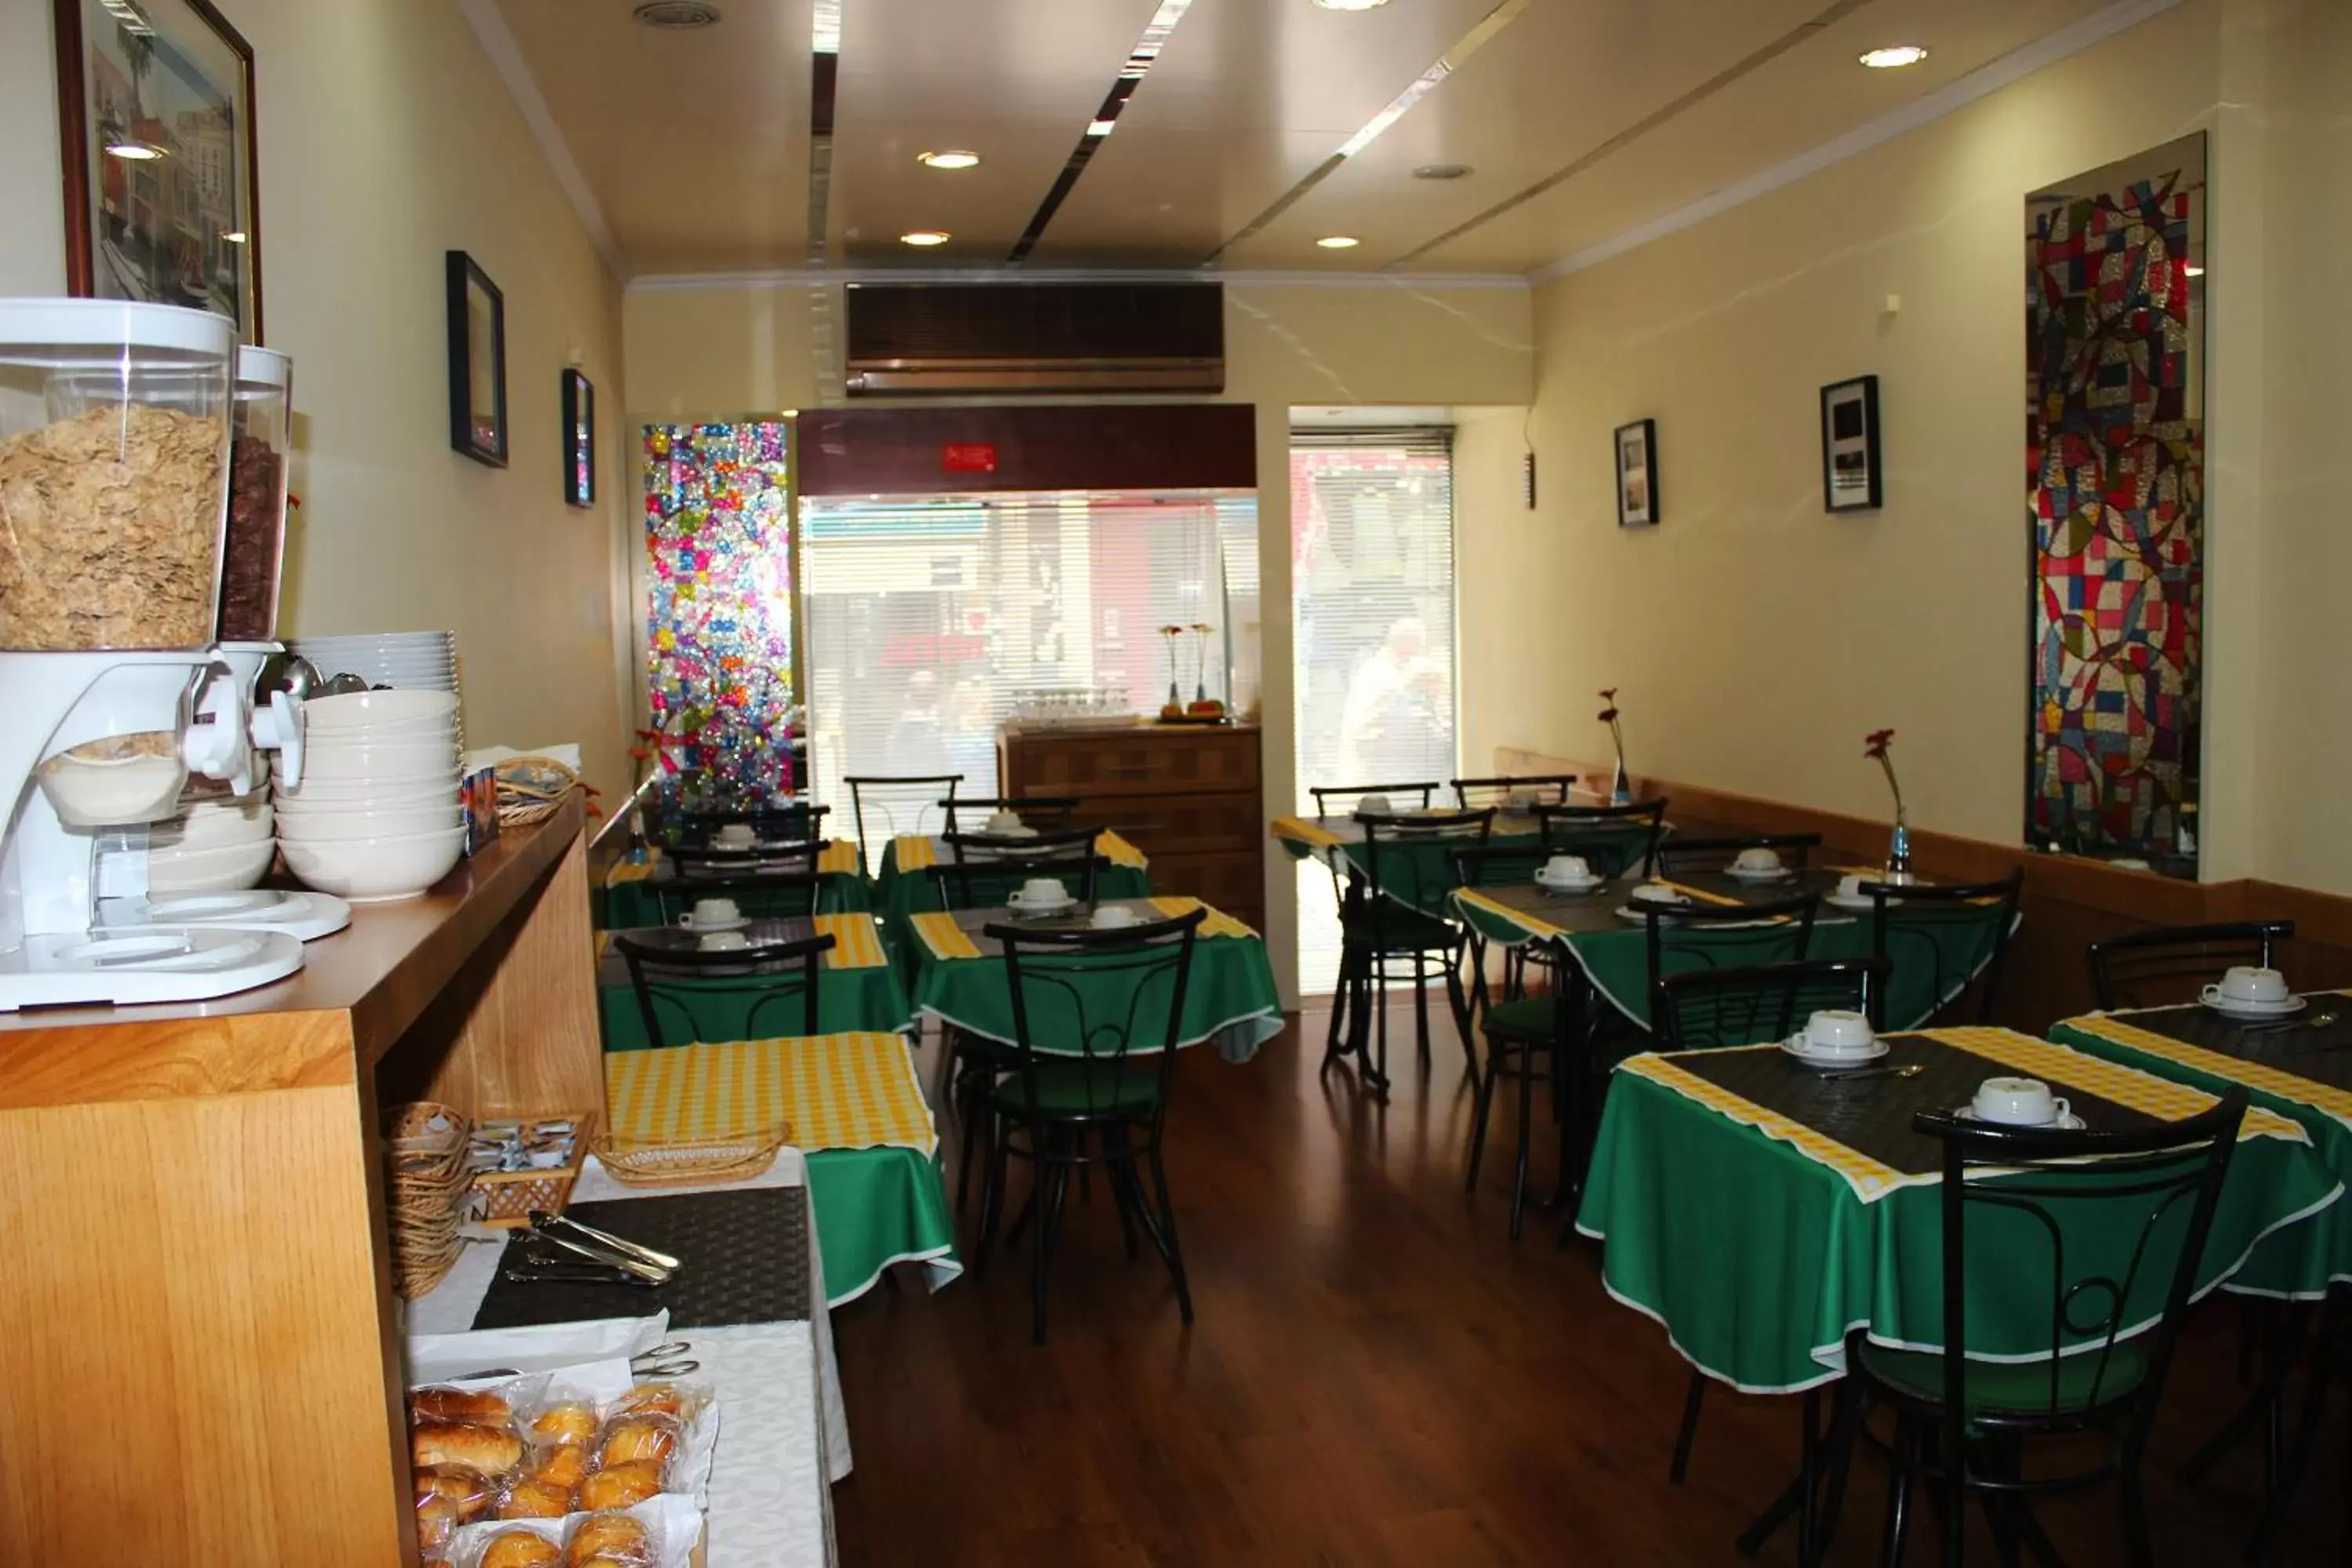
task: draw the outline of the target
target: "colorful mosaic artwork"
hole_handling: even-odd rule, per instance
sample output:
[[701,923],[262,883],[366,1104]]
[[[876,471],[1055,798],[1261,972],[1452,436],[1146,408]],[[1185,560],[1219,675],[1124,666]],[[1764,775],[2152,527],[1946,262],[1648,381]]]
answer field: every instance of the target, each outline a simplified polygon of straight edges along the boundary
[[763,800],[789,790],[792,774],[792,565],[787,426],[770,422],[646,426],[645,532],[649,586],[646,624],[650,716],[670,763],[716,796],[741,801]]
[[2168,174],[2032,209],[2028,309],[2029,489],[2035,547],[2032,670],[2027,834],[2031,843],[2070,852],[2137,856],[2174,871],[2193,853],[2201,672],[2203,430],[2191,390],[2190,235],[2203,195],[2201,169]]

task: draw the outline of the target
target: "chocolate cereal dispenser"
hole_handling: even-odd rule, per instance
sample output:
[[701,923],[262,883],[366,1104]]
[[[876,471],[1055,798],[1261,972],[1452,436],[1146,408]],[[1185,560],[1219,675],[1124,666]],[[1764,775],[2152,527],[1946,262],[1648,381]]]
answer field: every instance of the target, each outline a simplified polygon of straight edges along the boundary
[[235,327],[223,317],[186,309],[110,300],[0,299],[0,1012],[32,1005],[168,1002],[216,996],[278,979],[301,966],[300,942],[283,932],[188,924],[118,932],[98,925],[95,868],[99,837],[170,816],[192,773],[251,788],[255,743],[284,744],[289,767],[300,767],[301,714],[289,700],[273,707],[270,740],[257,736],[247,692],[215,642],[234,406]]
[[237,350],[226,527],[221,574],[218,637],[224,643],[268,643],[276,640],[287,511],[291,420],[291,362],[288,354],[244,345]]

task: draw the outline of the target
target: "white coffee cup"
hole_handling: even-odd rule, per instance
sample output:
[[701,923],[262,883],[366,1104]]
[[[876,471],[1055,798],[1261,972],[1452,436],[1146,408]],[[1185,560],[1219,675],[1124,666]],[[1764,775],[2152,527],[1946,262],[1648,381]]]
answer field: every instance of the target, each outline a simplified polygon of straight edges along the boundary
[[751,847],[756,842],[756,834],[747,823],[729,823],[721,826],[713,834],[711,841],[714,847],[724,848]]
[[738,904],[730,898],[716,897],[697,900],[690,913],[682,923],[695,927],[708,928],[719,923],[732,921],[740,919]]
[[744,932],[737,931],[707,931],[698,937],[697,944],[698,950],[708,952],[736,951],[749,947],[749,939]]
[[1867,1050],[1874,1041],[1874,1033],[1865,1015],[1851,1010],[1826,1009],[1812,1012],[1803,1030],[1807,1047],[1818,1052],[1833,1055],[1855,1055]]
[[2048,1084],[2033,1079],[1999,1075],[1983,1080],[1972,1100],[1971,1113],[1977,1120],[2013,1126],[2045,1126],[2070,1114],[2066,1100],[2053,1097]]
[[1356,810],[1358,816],[1381,816],[1391,814],[1391,802],[1384,794],[1372,794],[1360,796]]
[[1124,905],[1112,904],[1097,907],[1093,912],[1090,922],[1096,929],[1108,930],[1126,929],[1139,923],[1139,918],[1134,910]]
[[1543,879],[1558,883],[1582,883],[1593,879],[1593,875],[1587,861],[1580,857],[1570,854],[1553,854],[1543,867]]
[[1069,896],[1060,880],[1053,878],[1032,878],[1024,880],[1015,900],[1027,906],[1053,906],[1069,901]]
[[1744,848],[1738,852],[1733,863],[1734,869],[1754,873],[1764,873],[1780,870],[1781,863],[1776,851],[1769,847],[1757,846]]
[[1520,786],[1510,789],[1506,804],[1514,810],[1520,811],[1528,810],[1542,803],[1542,792],[1534,786]]
[[1850,900],[1859,900],[1866,896],[1861,891],[1864,882],[1868,879],[1858,873],[1851,873],[1842,877],[1837,886],[1837,897]]
[[1648,882],[1633,889],[1632,896],[1634,900],[1645,902],[1667,904],[1680,904],[1685,902],[1685,895],[1661,883]]
[[2206,1001],[2262,1005],[2275,1005],[2289,1000],[2292,993],[2283,974],[2274,969],[2242,965],[2230,967],[2219,984],[2205,986],[2201,994]]
[[992,834],[1007,834],[1016,832],[1023,826],[1023,821],[1017,812],[1007,810],[993,811],[986,819],[985,831]]

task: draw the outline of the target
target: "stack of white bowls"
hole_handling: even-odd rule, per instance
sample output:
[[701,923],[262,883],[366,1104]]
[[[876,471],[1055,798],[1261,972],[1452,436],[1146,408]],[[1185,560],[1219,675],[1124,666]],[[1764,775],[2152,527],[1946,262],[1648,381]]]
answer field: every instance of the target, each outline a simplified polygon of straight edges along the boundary
[[291,650],[311,663],[324,678],[345,673],[362,677],[371,685],[423,690],[457,691],[457,675],[454,633],[449,631],[341,635],[298,638],[289,643]]
[[149,826],[147,863],[148,891],[154,896],[220,893],[251,889],[266,876],[274,858],[273,812],[266,786],[243,796],[190,800],[179,815]]
[[415,896],[446,875],[461,856],[465,832],[458,794],[457,698],[452,691],[377,690],[310,700],[307,704],[307,752],[299,787],[289,790],[284,784],[282,758],[274,760],[277,839],[291,872],[306,885],[355,902],[384,901]]

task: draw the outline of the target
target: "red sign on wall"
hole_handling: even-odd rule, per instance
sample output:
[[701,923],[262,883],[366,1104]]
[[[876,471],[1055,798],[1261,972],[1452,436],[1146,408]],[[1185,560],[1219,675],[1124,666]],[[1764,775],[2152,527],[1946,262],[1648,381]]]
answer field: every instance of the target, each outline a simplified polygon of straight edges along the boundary
[[997,449],[992,443],[945,443],[941,448],[941,471],[951,473],[993,473],[997,466]]

